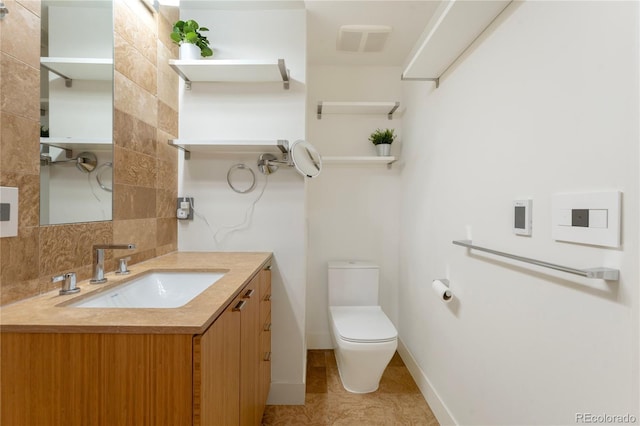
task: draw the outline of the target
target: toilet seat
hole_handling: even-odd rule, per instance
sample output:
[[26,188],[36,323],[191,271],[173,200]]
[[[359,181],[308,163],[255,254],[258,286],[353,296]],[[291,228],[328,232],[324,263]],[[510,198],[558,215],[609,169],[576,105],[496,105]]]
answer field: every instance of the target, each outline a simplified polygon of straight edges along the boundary
[[379,306],[333,306],[329,308],[335,329],[342,340],[355,343],[380,343],[393,341],[397,339],[397,331],[389,319]]

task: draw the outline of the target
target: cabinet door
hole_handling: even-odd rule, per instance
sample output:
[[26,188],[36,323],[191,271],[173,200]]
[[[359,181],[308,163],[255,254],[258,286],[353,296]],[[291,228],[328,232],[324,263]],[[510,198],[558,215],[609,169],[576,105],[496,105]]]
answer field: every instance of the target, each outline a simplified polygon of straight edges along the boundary
[[263,329],[261,333],[261,351],[262,357],[260,367],[260,396],[259,403],[260,413],[263,414],[267,399],[269,394],[271,379],[271,317],[270,313],[267,319],[263,326]]
[[193,422],[195,426],[224,425],[238,425],[240,408],[239,399],[240,386],[239,382],[240,372],[240,338],[241,312],[237,310],[242,299],[237,298],[227,309],[207,330],[204,334],[194,337],[194,393]]
[[260,307],[261,329],[261,339],[260,385],[259,406],[259,413],[261,418],[264,411],[270,388],[271,378],[271,270],[263,270],[260,274]]
[[260,392],[259,383],[259,366],[261,361],[260,344],[260,336],[259,287],[259,273],[251,281],[243,290],[240,296],[245,303],[241,311],[240,354],[240,425],[259,425],[261,420],[259,417],[260,413],[258,401]]

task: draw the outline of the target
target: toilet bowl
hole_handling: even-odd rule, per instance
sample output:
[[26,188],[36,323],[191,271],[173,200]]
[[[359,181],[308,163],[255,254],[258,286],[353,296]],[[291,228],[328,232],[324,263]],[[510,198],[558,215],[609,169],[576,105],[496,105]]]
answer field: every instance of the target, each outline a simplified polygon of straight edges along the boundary
[[341,262],[329,262],[329,319],[332,340],[341,381],[347,391],[355,393],[368,393],[377,390],[383,373],[397,348],[397,331],[378,303],[378,267],[368,262]]

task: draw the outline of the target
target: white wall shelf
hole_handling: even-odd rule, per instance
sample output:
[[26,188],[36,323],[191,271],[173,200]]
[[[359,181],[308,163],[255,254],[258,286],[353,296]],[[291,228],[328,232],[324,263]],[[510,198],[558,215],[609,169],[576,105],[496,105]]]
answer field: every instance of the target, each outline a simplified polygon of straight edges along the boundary
[[323,164],[330,165],[348,165],[352,166],[363,165],[386,165],[389,169],[393,163],[397,161],[396,156],[323,156],[322,158]]
[[243,154],[254,153],[258,154],[267,153],[273,153],[280,154],[288,152],[289,144],[287,140],[209,140],[184,139],[169,139],[168,144],[173,147],[184,151],[185,159],[190,159],[191,152],[197,153],[232,154],[242,153]]
[[317,119],[322,119],[322,114],[363,114],[386,115],[389,120],[393,119],[393,115],[399,107],[400,102],[347,102],[325,101],[319,101],[317,105]]
[[42,144],[67,150],[80,151],[87,151],[96,150],[111,149],[113,144],[111,139],[101,138],[84,138],[40,137],[40,143]]
[[438,88],[440,78],[463,53],[468,49],[505,9],[511,2],[511,0],[496,0],[494,1],[462,1],[442,2],[427,25],[425,30],[414,48],[409,61],[402,74],[401,80],[434,81]]
[[67,87],[71,87],[73,80],[100,80],[109,81],[113,80],[113,60],[110,58],[78,58],[56,57],[41,57],[40,62],[43,67],[65,79],[65,83]]
[[195,60],[169,60],[169,64],[174,70],[179,75],[183,78],[187,89],[191,89],[191,82],[282,82],[285,90],[289,89],[289,85],[290,77],[284,59],[279,59],[275,61],[237,60],[225,60],[197,59]]

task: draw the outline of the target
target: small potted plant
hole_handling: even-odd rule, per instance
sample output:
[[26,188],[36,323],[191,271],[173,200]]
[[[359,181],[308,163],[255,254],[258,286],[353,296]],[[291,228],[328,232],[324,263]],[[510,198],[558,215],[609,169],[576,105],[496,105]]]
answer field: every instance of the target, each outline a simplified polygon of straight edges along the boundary
[[179,19],[173,26],[173,30],[171,34],[171,40],[180,46],[180,59],[198,59],[200,56],[205,57],[213,56],[213,52],[209,46],[209,42],[206,36],[202,36],[201,32],[210,30],[205,27],[200,27],[196,21],[192,20],[183,21]]
[[376,147],[377,152],[378,156],[390,156],[390,147],[396,137],[394,133],[394,129],[386,129],[384,130],[378,129],[370,135],[369,139]]

